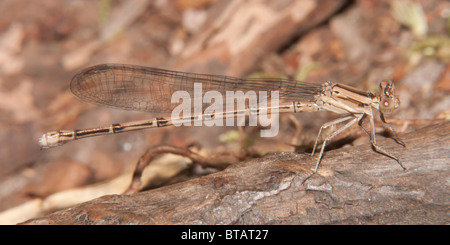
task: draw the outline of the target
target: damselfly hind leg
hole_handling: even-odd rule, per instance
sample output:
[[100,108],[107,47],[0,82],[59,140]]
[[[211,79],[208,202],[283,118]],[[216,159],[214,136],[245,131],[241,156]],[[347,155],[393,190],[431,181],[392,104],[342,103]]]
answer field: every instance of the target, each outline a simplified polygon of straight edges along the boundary
[[321,149],[316,166],[313,173],[316,173],[318,169],[320,163],[323,156],[326,145],[326,143],[340,133],[347,129],[358,121],[360,120],[363,115],[355,117],[354,115],[350,116],[349,116],[337,119],[324,124],[321,128],[313,150],[313,156],[318,139],[320,136],[322,129],[326,128],[333,125],[352,119],[352,120],[331,134],[327,136],[323,143],[322,144]]
[[325,129],[331,126],[333,126],[340,123],[351,119],[355,117],[352,116],[346,116],[348,117],[339,118],[326,123],[322,125],[316,138],[316,140],[312,151],[311,156],[314,156],[317,145],[323,129]]

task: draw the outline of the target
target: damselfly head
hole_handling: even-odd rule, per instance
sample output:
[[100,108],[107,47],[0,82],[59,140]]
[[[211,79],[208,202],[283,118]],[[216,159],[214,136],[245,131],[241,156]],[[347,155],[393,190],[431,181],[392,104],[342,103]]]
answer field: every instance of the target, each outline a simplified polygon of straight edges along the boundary
[[400,102],[397,95],[395,94],[395,90],[393,82],[389,80],[383,80],[380,84],[379,105],[379,110],[383,113],[389,114],[390,113],[394,110],[398,108],[400,104]]

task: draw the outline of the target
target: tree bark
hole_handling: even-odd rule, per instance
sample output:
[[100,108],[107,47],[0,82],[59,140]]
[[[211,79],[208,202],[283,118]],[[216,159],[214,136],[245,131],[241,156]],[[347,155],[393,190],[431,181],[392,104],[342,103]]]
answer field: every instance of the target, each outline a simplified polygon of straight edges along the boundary
[[369,144],[335,150],[326,152],[318,172],[310,178],[304,181],[311,174],[317,159],[306,154],[290,153],[279,153],[233,165],[222,171],[195,179],[139,193],[126,195],[109,195],[80,204],[69,209],[61,210],[44,217],[30,220],[22,224],[448,224],[449,193],[448,189],[450,153],[450,122],[443,122],[400,136],[406,144],[406,148],[396,144],[394,140],[378,137],[378,144],[399,157],[407,170],[405,171],[393,160],[380,154],[373,152]]

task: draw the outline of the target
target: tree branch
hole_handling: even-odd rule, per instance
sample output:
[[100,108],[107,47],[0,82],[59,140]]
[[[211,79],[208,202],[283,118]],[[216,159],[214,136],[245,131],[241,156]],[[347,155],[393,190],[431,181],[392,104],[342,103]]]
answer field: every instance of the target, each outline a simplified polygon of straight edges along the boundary
[[317,159],[306,154],[280,153],[235,164],[222,171],[202,177],[136,194],[104,196],[68,209],[58,211],[47,216],[30,220],[23,224],[444,224],[448,223],[448,213],[449,198],[448,185],[450,150],[450,121],[434,125],[400,136],[406,143],[406,148],[397,144],[394,140],[378,138],[378,143],[399,157],[408,170],[404,171],[394,160],[373,152],[369,144],[326,152],[318,172],[304,183],[304,179],[311,174]]

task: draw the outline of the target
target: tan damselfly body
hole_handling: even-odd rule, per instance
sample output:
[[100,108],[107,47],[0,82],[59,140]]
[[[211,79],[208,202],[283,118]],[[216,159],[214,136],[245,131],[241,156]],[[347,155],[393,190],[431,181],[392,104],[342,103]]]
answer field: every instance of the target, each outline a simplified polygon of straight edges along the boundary
[[[160,113],[171,112],[177,105],[171,102],[171,95],[176,91],[186,91],[193,97],[194,84],[201,83],[203,87],[202,95],[211,90],[224,94],[228,91],[278,91],[279,103],[275,106],[269,105],[264,108],[247,106],[245,109],[184,116],[175,121],[170,118],[161,117],[152,119],[113,124],[109,126],[78,130],[60,130],[46,133],[39,139],[40,147],[49,148],[87,137],[109,134],[113,134],[142,129],[164,127],[182,123],[228,118],[239,115],[252,116],[263,114],[275,109],[280,113],[294,112],[331,111],[345,116],[326,123],[320,129],[312,151],[313,156],[323,129],[346,122],[345,124],[326,137],[322,144],[320,152],[314,172],[316,172],[322,159],[327,142],[340,133],[357,123],[368,136],[374,150],[397,161],[400,166],[405,169],[398,157],[394,155],[377,145],[375,136],[374,111],[378,111],[381,121],[397,143],[405,146],[391,126],[386,121],[384,115],[391,112],[399,107],[399,100],[395,93],[394,85],[391,81],[385,80],[380,83],[379,94],[370,93],[340,83],[328,82],[321,84],[310,83],[286,79],[244,79],[227,76],[200,74],[173,71],[141,66],[117,64],[104,64],[87,68],[76,74],[71,82],[71,91],[82,100],[124,109]],[[363,120],[369,120],[370,128],[368,132],[362,125]]]

